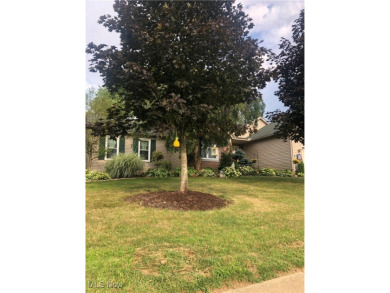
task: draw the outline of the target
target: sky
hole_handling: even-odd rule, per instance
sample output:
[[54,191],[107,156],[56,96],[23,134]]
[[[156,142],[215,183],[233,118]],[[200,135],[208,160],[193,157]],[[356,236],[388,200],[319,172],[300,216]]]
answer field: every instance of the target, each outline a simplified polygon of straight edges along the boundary
[[[275,53],[279,52],[279,45],[281,37],[291,39],[291,30],[294,20],[299,17],[299,13],[304,7],[304,1],[298,0],[286,1],[282,0],[274,1],[236,0],[236,3],[242,3],[244,8],[243,10],[253,19],[254,27],[250,32],[250,37],[264,41],[261,45],[268,49],[272,49]],[[108,30],[97,22],[100,16],[106,14],[115,15],[112,6],[114,1],[108,0],[87,0],[86,5],[86,44],[93,42],[96,44],[103,44],[119,46],[119,35],[114,32],[108,32]],[[277,109],[284,110],[286,109],[274,94],[278,87],[277,83],[272,81],[268,83],[266,87],[261,90],[266,107],[264,112],[270,112]],[[88,59],[92,56],[86,55],[86,88],[102,86],[103,83],[99,73],[93,73],[88,71],[89,65]]]

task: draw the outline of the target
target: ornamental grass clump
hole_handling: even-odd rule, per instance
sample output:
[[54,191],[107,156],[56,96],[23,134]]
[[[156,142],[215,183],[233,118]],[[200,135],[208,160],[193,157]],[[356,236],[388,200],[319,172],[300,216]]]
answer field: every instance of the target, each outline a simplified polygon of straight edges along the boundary
[[127,178],[132,177],[138,174],[143,168],[143,164],[142,160],[138,156],[138,155],[134,153],[128,154],[120,154],[114,157],[106,163],[105,167],[105,171],[113,178]]

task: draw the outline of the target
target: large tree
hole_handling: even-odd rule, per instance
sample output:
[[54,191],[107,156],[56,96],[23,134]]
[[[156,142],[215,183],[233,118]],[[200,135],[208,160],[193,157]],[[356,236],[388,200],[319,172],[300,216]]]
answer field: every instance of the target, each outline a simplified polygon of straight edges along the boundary
[[108,110],[113,104],[116,98],[112,96],[106,88],[99,87],[97,91],[93,88],[89,89],[85,96],[86,100],[86,110],[85,114],[86,122],[87,127],[85,135],[86,143],[85,142],[86,154],[86,168],[90,169],[93,160],[98,158],[99,154],[99,151],[105,151],[103,150],[99,150],[99,137],[93,135],[91,129],[87,129],[89,125],[97,122],[106,119],[108,114]]
[[268,75],[261,67],[266,50],[259,46],[259,42],[247,35],[253,26],[250,18],[242,10],[242,4],[235,6],[232,1],[121,1],[116,0],[113,9],[118,15],[114,17],[106,15],[100,17],[99,22],[110,30],[120,33],[120,48],[89,43],[86,52],[93,55],[90,70],[99,72],[103,78],[104,84],[110,91],[118,93],[124,103],[112,107],[106,123],[97,125],[95,133],[108,133],[112,135],[126,134],[129,129],[133,131],[150,130],[167,135],[178,135],[180,141],[181,173],[180,191],[185,192],[187,188],[187,140],[198,138],[200,133],[206,139],[212,137],[221,141],[228,139],[233,134],[243,134],[247,126],[238,120],[239,112],[236,106],[243,103],[252,103],[261,97],[258,90],[265,87]]
[[279,110],[267,113],[272,122],[276,122],[276,133],[280,138],[293,140],[304,144],[304,11],[303,9],[292,27],[292,43],[288,39],[282,38],[280,45],[281,52],[277,55],[274,55],[272,59],[275,61],[276,67],[274,74],[275,79],[279,84],[279,90],[274,93],[287,108],[283,113]]

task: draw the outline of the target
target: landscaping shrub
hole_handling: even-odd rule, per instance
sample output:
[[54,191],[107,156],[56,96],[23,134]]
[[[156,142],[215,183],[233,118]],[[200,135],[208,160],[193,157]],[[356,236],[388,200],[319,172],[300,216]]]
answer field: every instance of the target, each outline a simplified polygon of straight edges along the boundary
[[230,178],[236,177],[240,177],[242,175],[240,171],[239,171],[234,168],[230,167],[225,167],[223,170],[225,174],[225,177]]
[[163,169],[151,168],[146,171],[146,175],[147,177],[151,177],[164,178],[172,176],[170,171]]
[[193,177],[195,177],[199,175],[199,174],[195,168],[193,167],[188,167],[188,176]]
[[216,174],[214,169],[212,168],[205,168],[200,170],[199,175],[203,177],[216,177]]
[[281,171],[281,176],[284,177],[293,177],[293,172],[290,170],[286,170],[288,169]]
[[245,158],[241,159],[238,163],[240,164],[238,165],[245,166],[252,166],[252,160],[248,158]]
[[304,177],[304,173],[297,173],[297,176],[300,177]]
[[159,167],[161,163],[164,158],[164,157],[163,153],[159,151],[155,151],[152,155],[151,161],[152,161],[157,168],[159,168]]
[[229,153],[222,153],[219,167],[217,168],[220,170],[221,170],[226,167],[231,167],[233,160],[232,155]]
[[304,173],[304,163],[301,161],[302,162],[298,163],[297,169],[297,173]]
[[277,170],[274,170],[275,176],[282,176],[282,172]]
[[110,175],[106,173],[102,172],[91,171],[87,169],[86,168],[85,176],[85,180],[89,181],[102,180],[107,180],[111,179]]
[[240,166],[242,167],[238,167],[240,168],[238,169],[243,176],[254,175],[256,175],[256,170],[253,168],[249,166]]
[[260,171],[260,175],[263,176],[274,176],[276,175],[274,170],[269,168],[262,168]]
[[235,151],[236,152],[231,155],[234,160],[239,161],[243,159],[244,159],[245,155],[245,152],[243,150],[239,149],[238,149]]
[[113,178],[128,178],[134,176],[138,173],[143,170],[143,161],[139,158],[137,154],[133,153],[127,154],[120,154],[114,157],[106,163],[105,167],[105,171]]
[[172,169],[172,162],[168,160],[162,160],[160,163],[160,164],[158,168],[164,170],[171,171]]
[[[199,175],[199,174],[194,167],[190,167],[186,168],[188,169],[188,176],[191,177],[195,177]],[[179,177],[181,173],[181,168],[180,167],[176,168],[173,172],[173,176]]]

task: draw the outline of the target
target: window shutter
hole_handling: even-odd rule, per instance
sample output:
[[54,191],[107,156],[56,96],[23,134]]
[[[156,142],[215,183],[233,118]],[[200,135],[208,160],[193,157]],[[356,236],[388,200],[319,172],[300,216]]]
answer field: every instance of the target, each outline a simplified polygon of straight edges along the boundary
[[105,144],[106,138],[104,137],[100,137],[99,142],[99,148],[98,153],[99,151],[98,160],[104,160],[105,156]]
[[153,154],[156,150],[156,140],[151,140],[151,153],[150,158],[152,158]]
[[125,153],[125,138],[124,136],[120,136],[119,145],[119,153]]
[[138,142],[139,140],[135,138],[133,138],[133,152],[137,154],[138,154]]

